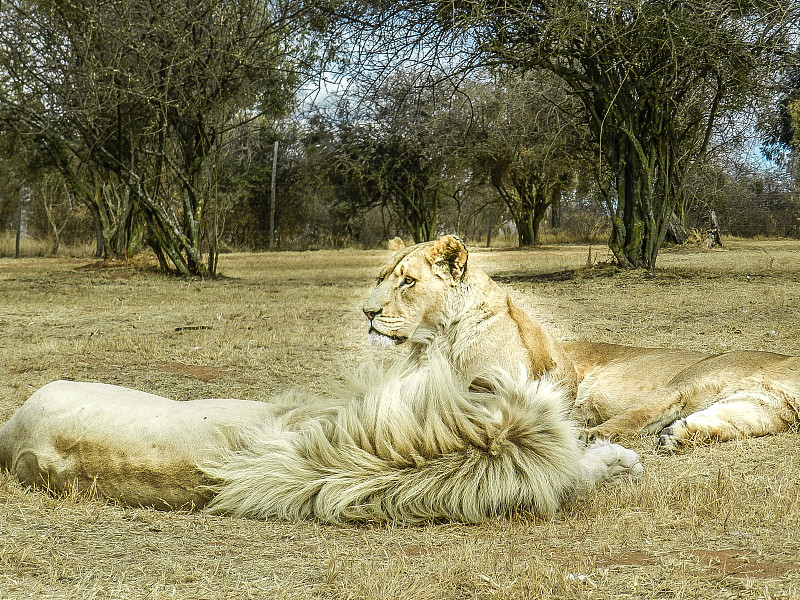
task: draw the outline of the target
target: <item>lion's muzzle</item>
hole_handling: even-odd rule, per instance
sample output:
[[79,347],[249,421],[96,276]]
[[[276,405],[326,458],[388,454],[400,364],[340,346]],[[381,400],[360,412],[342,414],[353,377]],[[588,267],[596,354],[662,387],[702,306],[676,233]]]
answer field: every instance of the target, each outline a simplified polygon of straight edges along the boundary
[[406,336],[397,335],[380,331],[376,326],[376,322],[382,319],[381,310],[375,311],[370,311],[365,308],[364,312],[367,318],[369,324],[368,335],[371,344],[380,347],[386,347],[394,345],[401,344],[407,340]]

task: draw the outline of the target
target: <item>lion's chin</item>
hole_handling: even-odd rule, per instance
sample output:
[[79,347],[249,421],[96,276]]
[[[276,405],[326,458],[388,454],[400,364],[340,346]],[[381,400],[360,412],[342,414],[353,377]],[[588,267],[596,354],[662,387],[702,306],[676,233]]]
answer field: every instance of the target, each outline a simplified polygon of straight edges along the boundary
[[396,338],[383,334],[372,328],[371,328],[368,335],[370,344],[379,347],[390,347],[404,342],[406,338]]

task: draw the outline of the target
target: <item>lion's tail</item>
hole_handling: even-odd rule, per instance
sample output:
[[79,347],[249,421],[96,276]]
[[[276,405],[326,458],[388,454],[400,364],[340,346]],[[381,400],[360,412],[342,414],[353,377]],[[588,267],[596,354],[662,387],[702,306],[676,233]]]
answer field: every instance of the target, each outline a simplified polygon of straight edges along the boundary
[[207,510],[248,517],[293,520],[315,518],[332,523],[371,520],[412,523],[434,519],[479,522],[517,510],[530,510],[540,516],[552,516],[568,497],[588,486],[580,463],[582,452],[575,429],[566,416],[566,401],[557,387],[547,382],[529,382],[523,372],[516,376],[499,370],[488,376],[493,393],[471,394],[464,389],[444,359],[433,356],[428,366],[409,373],[398,367],[365,369],[354,382],[349,401],[311,417],[295,419],[288,412],[280,428],[251,430],[237,450],[229,451],[216,463],[201,465],[202,470],[215,481],[217,494]]

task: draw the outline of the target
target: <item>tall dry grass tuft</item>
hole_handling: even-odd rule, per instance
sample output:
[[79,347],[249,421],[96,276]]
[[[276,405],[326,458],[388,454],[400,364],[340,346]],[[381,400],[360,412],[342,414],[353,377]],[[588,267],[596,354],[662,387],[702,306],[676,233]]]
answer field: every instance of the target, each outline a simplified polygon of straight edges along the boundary
[[[36,239],[28,236],[24,236],[20,239],[19,252],[19,257],[53,257],[53,238]],[[95,245],[92,240],[76,244],[61,244],[57,253],[58,257],[90,258],[94,256]],[[0,258],[8,258],[15,257],[17,252],[16,233],[9,231],[0,231]]]

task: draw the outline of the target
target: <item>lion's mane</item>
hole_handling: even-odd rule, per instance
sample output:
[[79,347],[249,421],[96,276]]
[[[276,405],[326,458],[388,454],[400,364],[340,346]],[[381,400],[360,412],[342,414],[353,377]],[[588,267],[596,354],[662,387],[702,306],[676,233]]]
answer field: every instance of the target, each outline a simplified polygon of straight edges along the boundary
[[238,448],[225,453],[219,460],[201,465],[204,473],[218,482],[214,487],[215,496],[207,510],[262,519],[275,518],[293,521],[312,518],[331,523],[372,520],[411,523],[441,519],[475,523],[517,510],[529,510],[540,516],[553,516],[566,500],[594,484],[581,467],[582,449],[572,423],[566,418],[567,404],[563,392],[546,381],[529,381],[524,371],[514,375],[498,370],[487,375],[492,392],[476,394],[465,391],[442,356],[433,356],[427,366],[410,372],[398,373],[399,367],[363,369],[351,385],[348,402],[314,413],[307,404],[285,412],[280,427],[253,429],[243,435]]

